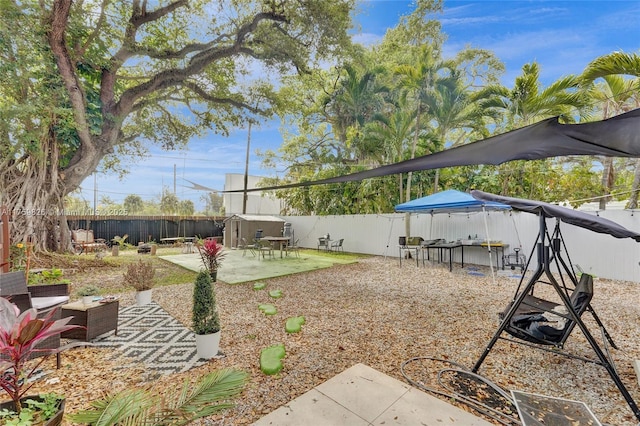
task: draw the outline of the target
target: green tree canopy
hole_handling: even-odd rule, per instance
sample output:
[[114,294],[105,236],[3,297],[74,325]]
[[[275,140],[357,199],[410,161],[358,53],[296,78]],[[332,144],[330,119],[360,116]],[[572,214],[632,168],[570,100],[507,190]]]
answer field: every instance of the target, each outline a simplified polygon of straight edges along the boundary
[[[226,2],[176,0],[157,3],[135,0],[125,2],[54,0],[50,2],[28,0],[19,2],[0,1],[0,62],[2,69],[0,73],[0,191],[11,209],[62,207],[63,197],[73,191],[101,164],[105,167],[117,167],[116,157],[143,153],[149,141],[168,149],[185,144],[206,129],[225,135],[249,115],[269,117],[276,112],[285,112],[287,106],[274,87],[280,76],[309,72],[321,63],[349,51],[350,41],[347,32],[351,25],[350,15],[355,0],[278,0],[259,2],[244,0]],[[58,217],[15,216],[12,234],[15,241],[34,235],[39,249],[60,241],[63,248],[70,247],[68,230],[64,225],[56,237]],[[256,68],[261,70],[262,79],[252,80],[247,77]]]

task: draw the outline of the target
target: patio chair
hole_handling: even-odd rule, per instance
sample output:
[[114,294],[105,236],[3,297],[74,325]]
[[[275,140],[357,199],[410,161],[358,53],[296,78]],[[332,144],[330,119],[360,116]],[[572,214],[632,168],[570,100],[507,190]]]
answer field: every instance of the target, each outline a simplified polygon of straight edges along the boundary
[[256,240],[255,243],[256,249],[254,249],[258,252],[258,256],[262,255],[262,259],[264,259],[267,255],[274,259],[274,253],[273,248],[270,242],[266,241]]
[[243,255],[244,257],[246,255],[246,251],[249,250],[251,254],[255,257],[256,253],[255,254],[256,248],[256,244],[249,244],[244,236],[241,239],[241,244],[238,248],[244,249],[243,250]]
[[331,250],[334,251],[338,252],[339,251],[344,251],[343,248],[343,244],[344,238],[340,239],[331,243]]
[[78,230],[71,230],[72,246],[77,254],[106,251],[107,247],[105,240],[100,238],[94,240],[94,235],[93,230],[78,229]]
[[300,256],[299,253],[300,248],[299,247],[299,239],[296,239],[294,243],[290,245],[287,245],[285,248],[288,257],[289,253],[290,252],[295,252],[298,258]]
[[329,238],[325,236],[318,238],[318,243],[317,248],[318,252],[321,248],[328,251],[330,247],[329,246]]
[[[46,316],[50,311],[54,310],[53,320],[61,318],[61,306],[69,302],[69,288],[68,284],[53,284],[33,285],[27,286],[27,280],[24,271],[16,271],[7,273],[0,274],[0,296],[5,298],[17,306],[21,312],[32,308],[36,309],[38,318]],[[59,348],[61,340],[59,333],[46,339],[36,347],[45,348]],[[58,352],[57,357],[57,368],[60,368],[60,355]],[[33,358],[38,357],[38,352],[34,350]]]

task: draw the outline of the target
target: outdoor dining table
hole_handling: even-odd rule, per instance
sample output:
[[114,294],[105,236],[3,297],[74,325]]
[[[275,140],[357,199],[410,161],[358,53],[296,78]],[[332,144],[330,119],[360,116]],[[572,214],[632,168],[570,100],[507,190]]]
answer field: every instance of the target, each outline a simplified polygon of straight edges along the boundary
[[290,237],[265,236],[260,239],[260,240],[264,241],[268,241],[270,243],[279,243],[280,255],[281,258],[283,258],[283,254],[284,248],[288,245],[286,244],[290,241]]
[[443,252],[448,251],[448,255],[449,271],[452,271],[453,258],[453,254],[456,249],[461,249],[462,253],[461,260],[461,267],[464,267],[464,247],[461,243],[457,242],[450,243],[441,243],[433,244],[422,246],[423,254],[423,265],[425,261],[425,251],[428,260],[429,256],[429,252],[432,248],[438,251],[438,262],[443,261]]

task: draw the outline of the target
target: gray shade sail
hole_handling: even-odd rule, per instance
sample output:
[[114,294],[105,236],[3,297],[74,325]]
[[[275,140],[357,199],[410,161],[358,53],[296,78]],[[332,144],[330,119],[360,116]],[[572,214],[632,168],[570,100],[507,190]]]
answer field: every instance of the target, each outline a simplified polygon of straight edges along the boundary
[[478,200],[486,202],[495,202],[505,204],[511,206],[513,210],[527,212],[551,218],[557,218],[566,223],[581,227],[599,233],[608,234],[617,238],[631,238],[640,243],[640,234],[630,230],[610,220],[583,212],[539,201],[530,200],[508,197],[484,192],[477,190],[472,190],[471,195]]
[[[335,183],[358,181],[365,179],[415,171],[436,169],[448,167],[487,164],[496,165],[515,160],[534,160],[560,156],[585,155],[616,157],[640,157],[640,108],[602,121],[577,124],[560,124],[557,116],[531,125],[489,138],[424,156],[356,173],[320,180],[260,188],[248,189],[246,192],[272,190]],[[231,190],[226,193],[243,192],[245,190]]]

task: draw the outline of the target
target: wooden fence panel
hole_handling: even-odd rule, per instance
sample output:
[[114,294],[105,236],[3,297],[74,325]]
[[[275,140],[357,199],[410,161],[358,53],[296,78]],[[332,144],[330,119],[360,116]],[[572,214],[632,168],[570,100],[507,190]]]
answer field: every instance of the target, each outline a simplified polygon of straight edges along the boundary
[[224,217],[202,217],[198,216],[186,217],[140,216],[110,216],[104,217],[84,216],[68,216],[67,219],[70,229],[91,229],[94,233],[94,238],[104,238],[109,244],[115,236],[129,235],[126,242],[136,245],[140,242],[147,242],[152,241],[159,242],[163,238],[190,237],[197,236],[203,238],[214,236],[222,236],[223,223]]

